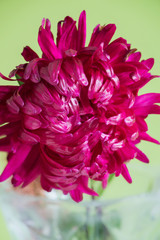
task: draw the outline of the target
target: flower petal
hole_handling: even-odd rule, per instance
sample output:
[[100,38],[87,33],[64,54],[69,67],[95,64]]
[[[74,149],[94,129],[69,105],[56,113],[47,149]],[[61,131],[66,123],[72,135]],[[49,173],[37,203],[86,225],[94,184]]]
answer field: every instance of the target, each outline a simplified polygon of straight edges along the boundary
[[82,12],[80,15],[78,25],[78,37],[77,42],[78,40],[77,48],[78,50],[84,47],[85,47],[86,35],[86,13],[87,12],[83,11]]
[[140,150],[136,147],[133,148],[137,151],[137,155],[136,158],[141,161],[145,163],[149,163],[149,160],[147,156]]
[[18,86],[0,86],[0,101],[5,100],[11,96],[18,88]]
[[28,63],[25,69],[24,74],[23,76],[25,80],[29,79],[30,77],[30,80],[36,83],[38,83],[40,80],[40,78],[37,65],[41,60],[40,58],[35,58],[37,59],[34,59],[30,62]]
[[46,86],[41,82],[35,86],[34,87],[34,93],[35,97],[37,97],[40,101],[40,103],[43,103],[48,104],[48,105],[53,103],[54,101],[54,100],[51,94]]
[[34,130],[40,128],[41,124],[41,122],[37,119],[30,116],[27,116],[27,114],[24,118],[24,124],[26,128],[30,130]]
[[50,76],[50,81],[49,83],[53,85],[57,85],[59,81],[58,78],[58,77],[60,70],[62,62],[60,59],[58,59],[54,61],[50,63],[49,63],[48,67],[48,71]]
[[122,165],[122,169],[121,173],[122,175],[128,183],[132,183],[132,179],[129,173],[127,166],[124,164]]
[[74,40],[75,42],[74,38],[76,33],[74,32],[77,32],[76,25],[76,21],[75,21],[71,18],[70,17],[66,17],[64,20],[64,22],[62,28],[61,36],[59,37],[58,46],[58,50],[59,48],[62,52],[66,50],[71,48],[72,45],[74,45]]
[[47,59],[51,60],[59,58],[61,58],[61,54],[54,42],[54,40],[51,33],[50,29],[50,25],[48,19],[46,22],[46,27],[44,30],[43,23],[42,24],[40,28],[39,27],[38,42],[40,47],[42,51],[46,57]]
[[152,142],[156,144],[160,144],[160,142],[157,140],[153,138],[148,134],[145,132],[141,132],[140,134],[140,138],[146,141]]
[[21,53],[25,60],[27,61],[31,61],[36,58],[38,58],[38,55],[28,46],[26,46],[23,50],[23,52]]
[[116,28],[115,24],[109,24],[103,27],[100,27],[100,25],[96,26],[94,30],[93,31],[92,36],[90,41],[89,46],[95,46],[99,47],[102,42],[104,42],[104,46],[107,46],[115,32]]
[[12,79],[5,76],[1,73],[0,72],[0,77],[5,80],[12,81],[17,81],[17,79]]
[[35,115],[39,114],[42,110],[40,107],[32,102],[31,102],[28,100],[26,100],[24,105],[22,109],[23,112],[28,115]]
[[31,146],[26,144],[21,145],[16,152],[17,153],[12,154],[12,156],[11,156],[7,165],[4,170],[0,176],[0,182],[4,181],[5,180],[10,177],[19,166],[21,166],[21,165],[24,161],[29,153],[31,149]]

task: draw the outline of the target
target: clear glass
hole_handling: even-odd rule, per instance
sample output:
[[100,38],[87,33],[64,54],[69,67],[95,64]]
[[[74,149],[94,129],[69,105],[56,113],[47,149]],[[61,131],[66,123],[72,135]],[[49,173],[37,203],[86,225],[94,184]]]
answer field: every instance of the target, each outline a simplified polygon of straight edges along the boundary
[[0,205],[6,221],[9,232],[10,232],[11,240],[89,240],[160,240],[160,191],[153,191],[153,192],[111,201],[90,201],[77,204],[71,200],[63,197],[54,192],[45,197],[28,196],[20,194],[7,187],[0,189]]

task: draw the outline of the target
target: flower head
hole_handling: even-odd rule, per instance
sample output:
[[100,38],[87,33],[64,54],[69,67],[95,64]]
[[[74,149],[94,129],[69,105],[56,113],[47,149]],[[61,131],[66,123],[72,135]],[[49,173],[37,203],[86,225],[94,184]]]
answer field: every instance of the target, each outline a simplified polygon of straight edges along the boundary
[[138,149],[137,145],[142,139],[159,144],[159,142],[147,134],[148,129],[145,120],[149,114],[160,114],[160,107],[154,103],[160,103],[160,94],[154,93],[139,95],[139,89],[155,77],[149,72],[154,63],[154,59],[141,60],[141,53],[132,48],[125,39],[119,38],[110,42],[116,29],[114,23],[102,27],[98,24],[93,31],[89,44],[85,47],[86,31],[86,14],[84,10],[80,16],[77,29],[76,23],[71,17],[67,17],[57,25],[57,34],[56,43],[50,30],[51,26],[49,19],[43,19],[38,36],[38,42],[42,52],[41,58],[29,47],[25,47],[22,54],[27,63],[18,66],[11,72],[9,78],[1,74],[2,79],[9,80],[16,75],[23,84],[19,86],[0,86],[0,136],[0,150],[8,152],[8,163],[0,177],[1,182],[12,176],[12,183],[15,187],[20,185],[24,187],[40,176],[42,188],[50,192],[53,188],[62,190],[65,194],[69,193],[74,200],[78,202],[82,200],[83,194],[98,195],[88,185],[88,180],[101,181],[105,189],[109,174],[122,175],[130,184],[132,181],[126,163],[134,158],[146,163],[150,162],[146,155]]

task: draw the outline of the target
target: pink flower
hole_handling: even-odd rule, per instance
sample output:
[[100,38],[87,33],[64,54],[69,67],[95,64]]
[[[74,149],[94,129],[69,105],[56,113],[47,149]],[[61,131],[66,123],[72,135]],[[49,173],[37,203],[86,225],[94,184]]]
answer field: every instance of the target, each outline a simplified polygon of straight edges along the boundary
[[154,63],[154,59],[141,60],[141,53],[131,48],[125,39],[119,38],[110,43],[116,29],[116,25],[112,24],[102,27],[98,24],[93,31],[89,45],[85,47],[86,29],[86,14],[84,10],[80,16],[77,29],[76,23],[72,18],[68,17],[58,23],[56,44],[50,29],[50,21],[43,19],[38,36],[38,42],[42,51],[42,57],[40,57],[28,46],[24,48],[22,55],[27,62],[18,66],[10,74],[10,79],[1,74],[0,75],[4,80],[13,80],[11,77],[19,76],[19,81],[23,83],[19,86],[0,86],[0,136],[0,150],[8,152],[8,163],[0,177],[1,182],[12,176],[12,183],[15,187],[20,185],[24,187],[40,176],[42,188],[49,192],[53,189],[61,189],[65,194],[69,193],[74,200],[78,202],[83,199],[83,193],[97,196],[97,193],[88,187],[88,180],[101,181],[104,188],[106,187],[108,176],[113,173],[117,176],[122,175],[130,184],[132,181],[126,163],[135,157],[145,163],[149,162],[147,156],[137,148],[137,144],[142,140],[153,142],[159,144],[159,142],[151,137],[147,133],[148,128],[145,120],[149,114],[160,114],[160,107],[154,103],[160,103],[160,93],[150,93],[138,96],[139,89],[155,77],[149,73]]

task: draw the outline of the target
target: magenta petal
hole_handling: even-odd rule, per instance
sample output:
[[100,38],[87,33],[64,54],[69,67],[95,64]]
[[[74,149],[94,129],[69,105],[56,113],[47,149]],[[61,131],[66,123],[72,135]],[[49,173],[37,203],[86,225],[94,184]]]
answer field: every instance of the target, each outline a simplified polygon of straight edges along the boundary
[[76,190],[72,190],[70,193],[71,196],[74,201],[77,202],[77,203],[82,201],[83,199],[83,195],[80,191],[79,189],[74,189]]
[[148,93],[146,94],[141,95],[137,97],[136,96],[136,100],[134,105],[135,109],[137,107],[143,107],[151,105],[155,103],[160,103],[160,93]]
[[39,154],[40,156],[39,145],[37,144],[33,146],[30,152],[23,163],[15,172],[13,176],[12,183],[17,186],[23,183],[22,187],[24,187],[34,180],[40,173],[40,163]]
[[52,184],[49,183],[46,178],[42,175],[41,176],[40,180],[42,188],[46,191],[49,192],[51,192],[53,187],[52,188]]
[[[0,124],[3,124],[9,122],[16,122],[20,120],[20,116],[19,114],[15,112],[15,109],[12,108],[12,109],[3,104],[4,105],[0,104]],[[14,113],[12,113],[12,111],[13,109],[14,111]]]
[[46,104],[51,104],[55,101],[54,100],[51,94],[46,86],[41,82],[35,86],[34,89],[34,93],[36,97],[37,97],[40,102],[44,102]]
[[6,77],[1,73],[0,72],[0,77],[5,80],[12,81],[17,81],[17,79],[13,79]]
[[77,81],[82,85],[86,86],[88,85],[88,81],[86,75],[85,76],[83,65],[81,61],[77,58],[74,58],[68,61],[65,61],[63,64],[63,70],[64,68],[66,79],[67,77],[66,75],[69,74],[67,75],[71,78],[70,82],[71,80],[73,85],[73,82],[77,82]]
[[141,63],[143,63],[147,68],[149,70],[153,67],[154,63],[154,59],[152,58],[150,58],[146,60],[142,60]]
[[36,58],[38,58],[38,55],[28,46],[26,46],[23,50],[23,52],[21,53],[24,58],[26,61],[30,61]]
[[[74,22],[75,25],[75,21],[70,17],[68,16],[62,21],[58,22],[57,29],[57,45],[59,48],[59,42],[62,41],[62,34],[64,39],[64,36],[66,36],[66,31],[68,35],[69,33],[69,31],[68,31]],[[64,43],[65,45],[65,42]]]
[[52,85],[57,85],[59,81],[58,77],[60,70],[62,62],[62,61],[58,59],[52,62],[48,65],[48,71],[50,78],[49,77],[50,81],[47,81]]
[[20,124],[17,123],[10,123],[6,124],[2,126],[0,126],[0,136],[7,135],[7,136],[17,131],[19,127],[18,125]]
[[42,110],[39,106],[33,103],[28,100],[26,100],[24,105],[22,109],[23,112],[28,115],[35,115],[39,114]]
[[62,29],[62,33],[59,40],[58,45],[58,49],[61,49],[59,50],[64,51],[70,48],[72,44],[72,40],[74,35],[74,33],[76,30],[76,25],[75,25],[76,23],[72,18],[68,17],[67,16],[64,20],[63,26]]
[[136,158],[141,161],[145,163],[149,163],[149,159],[148,158],[142,151],[135,147],[136,152],[137,150],[137,154]]
[[40,175],[41,171],[40,170],[40,166],[39,162],[35,164],[35,165],[29,172],[23,183],[22,187],[24,187],[28,185],[32,182]]
[[83,10],[81,14],[80,14],[78,26],[78,40],[77,38],[78,42],[77,47],[78,50],[84,47],[85,47],[86,35],[86,12],[84,11]]
[[160,106],[155,104],[151,106],[149,112],[149,114],[160,114]]
[[38,38],[38,42],[40,47],[42,51],[49,60],[51,60],[56,59],[61,57],[61,54],[54,42],[54,40],[49,29],[44,29],[42,25],[39,30]]
[[137,116],[136,119],[137,125],[140,131],[144,132],[148,131],[148,127],[147,124],[143,118],[139,116]]
[[48,71],[48,67],[44,66],[46,67],[42,67],[40,70],[40,77],[44,79],[45,80],[50,83],[51,81],[50,76]]
[[[127,49],[131,49],[130,48],[131,45],[127,43],[127,40],[121,37],[120,37],[116,39],[110,44],[114,43],[112,44],[117,44],[118,43],[119,44],[123,44]],[[106,48],[107,49],[109,46]]]
[[29,153],[31,149],[31,146],[30,146],[26,144],[22,145],[21,145],[17,151],[11,156],[7,165],[4,170],[0,176],[0,181],[4,181],[5,180],[12,175],[17,168],[22,164]]
[[106,124],[110,124],[115,125],[119,124],[125,117],[125,114],[123,113],[121,113],[117,115],[111,117],[106,120]]
[[131,86],[130,84],[130,89],[133,91],[137,90],[136,91],[138,90],[147,84],[148,82],[157,77],[160,77],[158,76],[150,76],[150,75],[147,77],[141,77],[141,78],[138,82],[134,82]]
[[75,76],[79,82],[85,86],[89,85],[88,84],[88,81],[84,72],[83,66],[81,61],[78,59],[74,59],[75,68],[74,71]]
[[140,138],[146,141],[152,142],[156,144],[160,144],[160,142],[157,140],[153,138],[148,134],[145,132],[141,132],[140,134]]
[[150,112],[151,111],[151,107],[153,106],[145,106],[142,108],[143,107],[135,108],[135,111],[136,115],[142,117],[146,118]]
[[93,190],[88,187],[88,177],[86,176],[82,176],[79,181],[80,181],[79,186],[80,191],[82,191],[84,193],[94,196],[98,196],[98,194]]
[[79,202],[83,200],[83,193],[84,193],[94,196],[98,196],[98,194],[94,191],[91,189],[89,189],[87,185],[88,185],[88,177],[86,176],[81,176],[78,180],[78,184],[77,188],[71,191],[70,194],[73,200],[77,202]]
[[10,152],[12,148],[10,140],[10,137],[7,137],[0,139],[0,151],[9,152]]
[[46,19],[44,17],[42,20],[42,26],[46,28],[45,29],[53,40],[53,35],[50,29],[51,29],[51,23],[49,19],[44,20]]
[[102,187],[104,190],[107,186],[109,175],[108,171],[103,178],[102,183]]
[[88,97],[89,99],[93,99],[94,97],[98,99],[98,96],[96,95],[97,91],[98,93],[100,89],[102,86],[103,82],[104,78],[103,80],[103,75],[101,74],[97,71],[93,71],[92,73],[91,71],[91,77],[90,84],[88,90]]
[[121,173],[122,175],[128,183],[132,183],[132,179],[129,173],[127,166],[124,164],[122,165],[122,169]]
[[134,52],[136,53],[132,53],[129,57],[127,61],[130,62],[131,60],[131,62],[135,61],[138,62],[139,61],[141,57],[141,53],[139,52]]
[[11,95],[15,92],[16,92],[16,91],[18,88],[18,86],[0,86],[0,101],[5,100]]
[[41,122],[37,119],[30,116],[28,116],[26,115],[24,119],[24,124],[27,129],[34,130],[40,128],[41,124]]
[[56,42],[58,47],[58,44],[62,34],[62,22],[64,21],[59,21],[57,25],[57,37]]
[[15,92],[13,96],[13,101],[21,107],[23,107],[24,106],[24,102],[22,98],[19,93],[20,92]]
[[25,143],[29,144],[33,145],[31,144],[35,144],[39,142],[40,142],[40,137],[33,133],[29,132],[25,129],[22,129],[24,130],[20,132],[20,136],[19,136],[21,141]]
[[107,53],[110,57],[110,63],[111,61],[114,65],[116,62],[123,61],[125,57],[125,56],[128,51],[128,50],[127,46],[122,43],[122,44],[117,42],[113,42],[107,46],[106,51]]
[[10,112],[14,114],[18,114],[20,109],[19,108],[18,106],[14,101],[12,97],[6,101],[7,105],[8,108]]
[[30,62],[28,63],[25,69],[24,76],[23,76],[25,80],[29,79],[30,77],[30,80],[36,83],[38,83],[40,80],[40,78],[37,65],[40,60],[41,62],[41,59],[37,58],[35,59],[34,59]]
[[[141,95],[137,97],[136,96],[134,107],[133,105],[136,115],[138,116],[142,116],[147,117],[147,115],[153,113],[157,113],[159,112],[159,107],[155,105],[152,104],[156,103],[160,103],[160,93],[150,93],[142,95]],[[155,109],[157,110],[154,110]],[[157,111],[158,109],[158,112]]]
[[[23,64],[21,64],[17,66],[16,67],[16,68],[11,71],[9,75],[10,78],[13,77],[17,75],[20,77],[20,81],[23,82],[25,82],[25,79],[23,79],[24,71],[24,70],[27,65],[27,63]],[[17,81],[17,78],[16,79]]]
[[92,35],[89,45],[90,46],[95,46],[99,47],[102,42],[104,42],[104,46],[107,46],[115,32],[116,28],[117,27],[113,24],[109,24],[101,28],[98,24],[98,27],[97,25],[92,34]]

